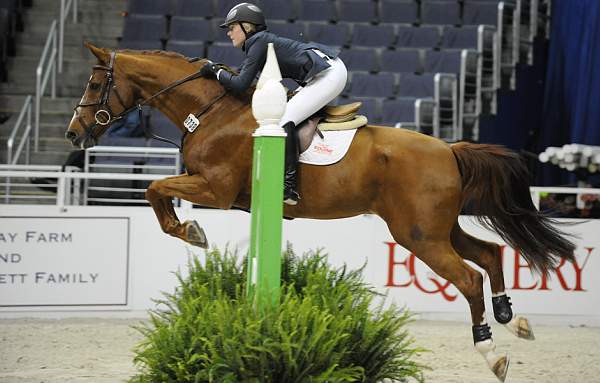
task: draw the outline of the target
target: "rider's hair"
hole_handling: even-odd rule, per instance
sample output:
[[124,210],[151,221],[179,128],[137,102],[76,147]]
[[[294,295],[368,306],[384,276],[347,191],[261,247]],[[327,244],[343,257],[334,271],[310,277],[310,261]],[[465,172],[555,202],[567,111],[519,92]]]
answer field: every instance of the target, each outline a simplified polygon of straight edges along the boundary
[[246,22],[242,22],[243,27],[246,31],[248,33],[252,33],[256,31],[257,29],[256,25],[251,23]]

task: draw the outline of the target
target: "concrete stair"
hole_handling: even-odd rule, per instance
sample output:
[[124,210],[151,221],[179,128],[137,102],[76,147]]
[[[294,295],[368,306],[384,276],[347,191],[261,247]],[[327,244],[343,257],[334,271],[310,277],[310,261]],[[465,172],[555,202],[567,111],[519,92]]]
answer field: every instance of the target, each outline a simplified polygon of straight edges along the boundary
[[[62,165],[70,151],[75,149],[64,139],[64,133],[73,115],[73,108],[80,100],[91,72],[92,65],[97,61],[82,42],[89,41],[98,46],[116,49],[123,26],[122,12],[127,9],[127,0],[80,0],[78,6],[78,24],[72,24],[72,15],[68,18],[65,25],[63,74],[57,74],[57,99],[50,99],[50,82],[47,86],[46,94],[41,103],[39,152],[31,154],[31,164],[49,164]],[[6,162],[6,142],[13,128],[26,96],[35,94],[35,71],[41,56],[52,21],[59,18],[59,1],[34,0],[33,7],[26,10],[24,17],[25,30],[16,37],[17,47],[15,57],[10,57],[7,64],[8,74],[8,82],[0,84],[0,117],[10,117],[0,125],[0,162]]]

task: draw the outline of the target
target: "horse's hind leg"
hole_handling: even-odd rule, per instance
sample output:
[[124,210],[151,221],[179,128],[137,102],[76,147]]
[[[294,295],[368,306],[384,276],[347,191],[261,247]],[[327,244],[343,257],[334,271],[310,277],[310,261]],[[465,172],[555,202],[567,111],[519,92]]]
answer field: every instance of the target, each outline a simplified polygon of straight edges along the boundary
[[146,198],[150,203],[153,208],[161,226],[162,230],[166,233],[181,239],[193,245],[204,248],[209,247],[203,229],[194,221],[188,221],[181,223],[176,214],[172,202],[172,198],[179,198],[206,206],[215,206],[217,201],[209,186],[207,181],[200,175],[181,175],[152,182],[146,192]]
[[518,337],[525,339],[531,340],[535,339],[530,323],[525,317],[514,315],[511,306],[510,298],[506,295],[502,266],[502,260],[500,246],[495,243],[483,241],[472,236],[466,233],[462,230],[457,222],[454,226],[451,233],[451,241],[453,246],[460,256],[473,262],[486,271],[490,279],[494,316],[497,322],[504,325],[509,331]]
[[472,322],[473,337],[476,350],[483,356],[489,367],[502,383],[506,378],[509,362],[508,355],[496,353],[490,328],[487,324],[483,296],[483,275],[466,264],[456,252],[448,240],[428,241],[422,240],[419,244],[411,247],[416,256],[428,265],[438,275],[454,284],[467,300],[470,307]]

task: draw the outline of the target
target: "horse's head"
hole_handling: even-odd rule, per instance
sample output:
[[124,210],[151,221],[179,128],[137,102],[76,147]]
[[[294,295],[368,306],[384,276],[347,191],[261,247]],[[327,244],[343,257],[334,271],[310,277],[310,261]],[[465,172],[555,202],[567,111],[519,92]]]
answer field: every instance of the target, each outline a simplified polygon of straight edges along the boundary
[[74,114],[65,135],[66,139],[76,147],[87,148],[95,145],[100,137],[112,123],[121,118],[124,111],[133,106],[134,102],[134,96],[131,87],[123,86],[125,82],[125,73],[116,69],[115,64],[117,53],[106,49],[96,47],[89,43],[85,44],[98,59],[98,63],[94,65],[83,95],[79,103],[74,109]]

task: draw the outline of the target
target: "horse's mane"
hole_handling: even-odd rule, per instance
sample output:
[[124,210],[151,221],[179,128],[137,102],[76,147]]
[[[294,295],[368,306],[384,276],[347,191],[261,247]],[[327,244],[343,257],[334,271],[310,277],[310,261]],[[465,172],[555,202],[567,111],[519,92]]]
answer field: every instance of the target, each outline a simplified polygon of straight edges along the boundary
[[[117,52],[126,54],[139,55],[156,56],[168,58],[179,59],[185,60],[187,63],[190,58],[179,53],[171,51],[159,50],[139,50],[125,49],[121,49]],[[241,96],[247,100],[249,103],[255,90],[255,86],[251,86],[243,95],[238,95],[238,97]],[[239,73],[229,66],[225,64],[219,63],[219,67],[229,72],[237,75]],[[209,60],[207,59],[200,59],[203,60]]]

